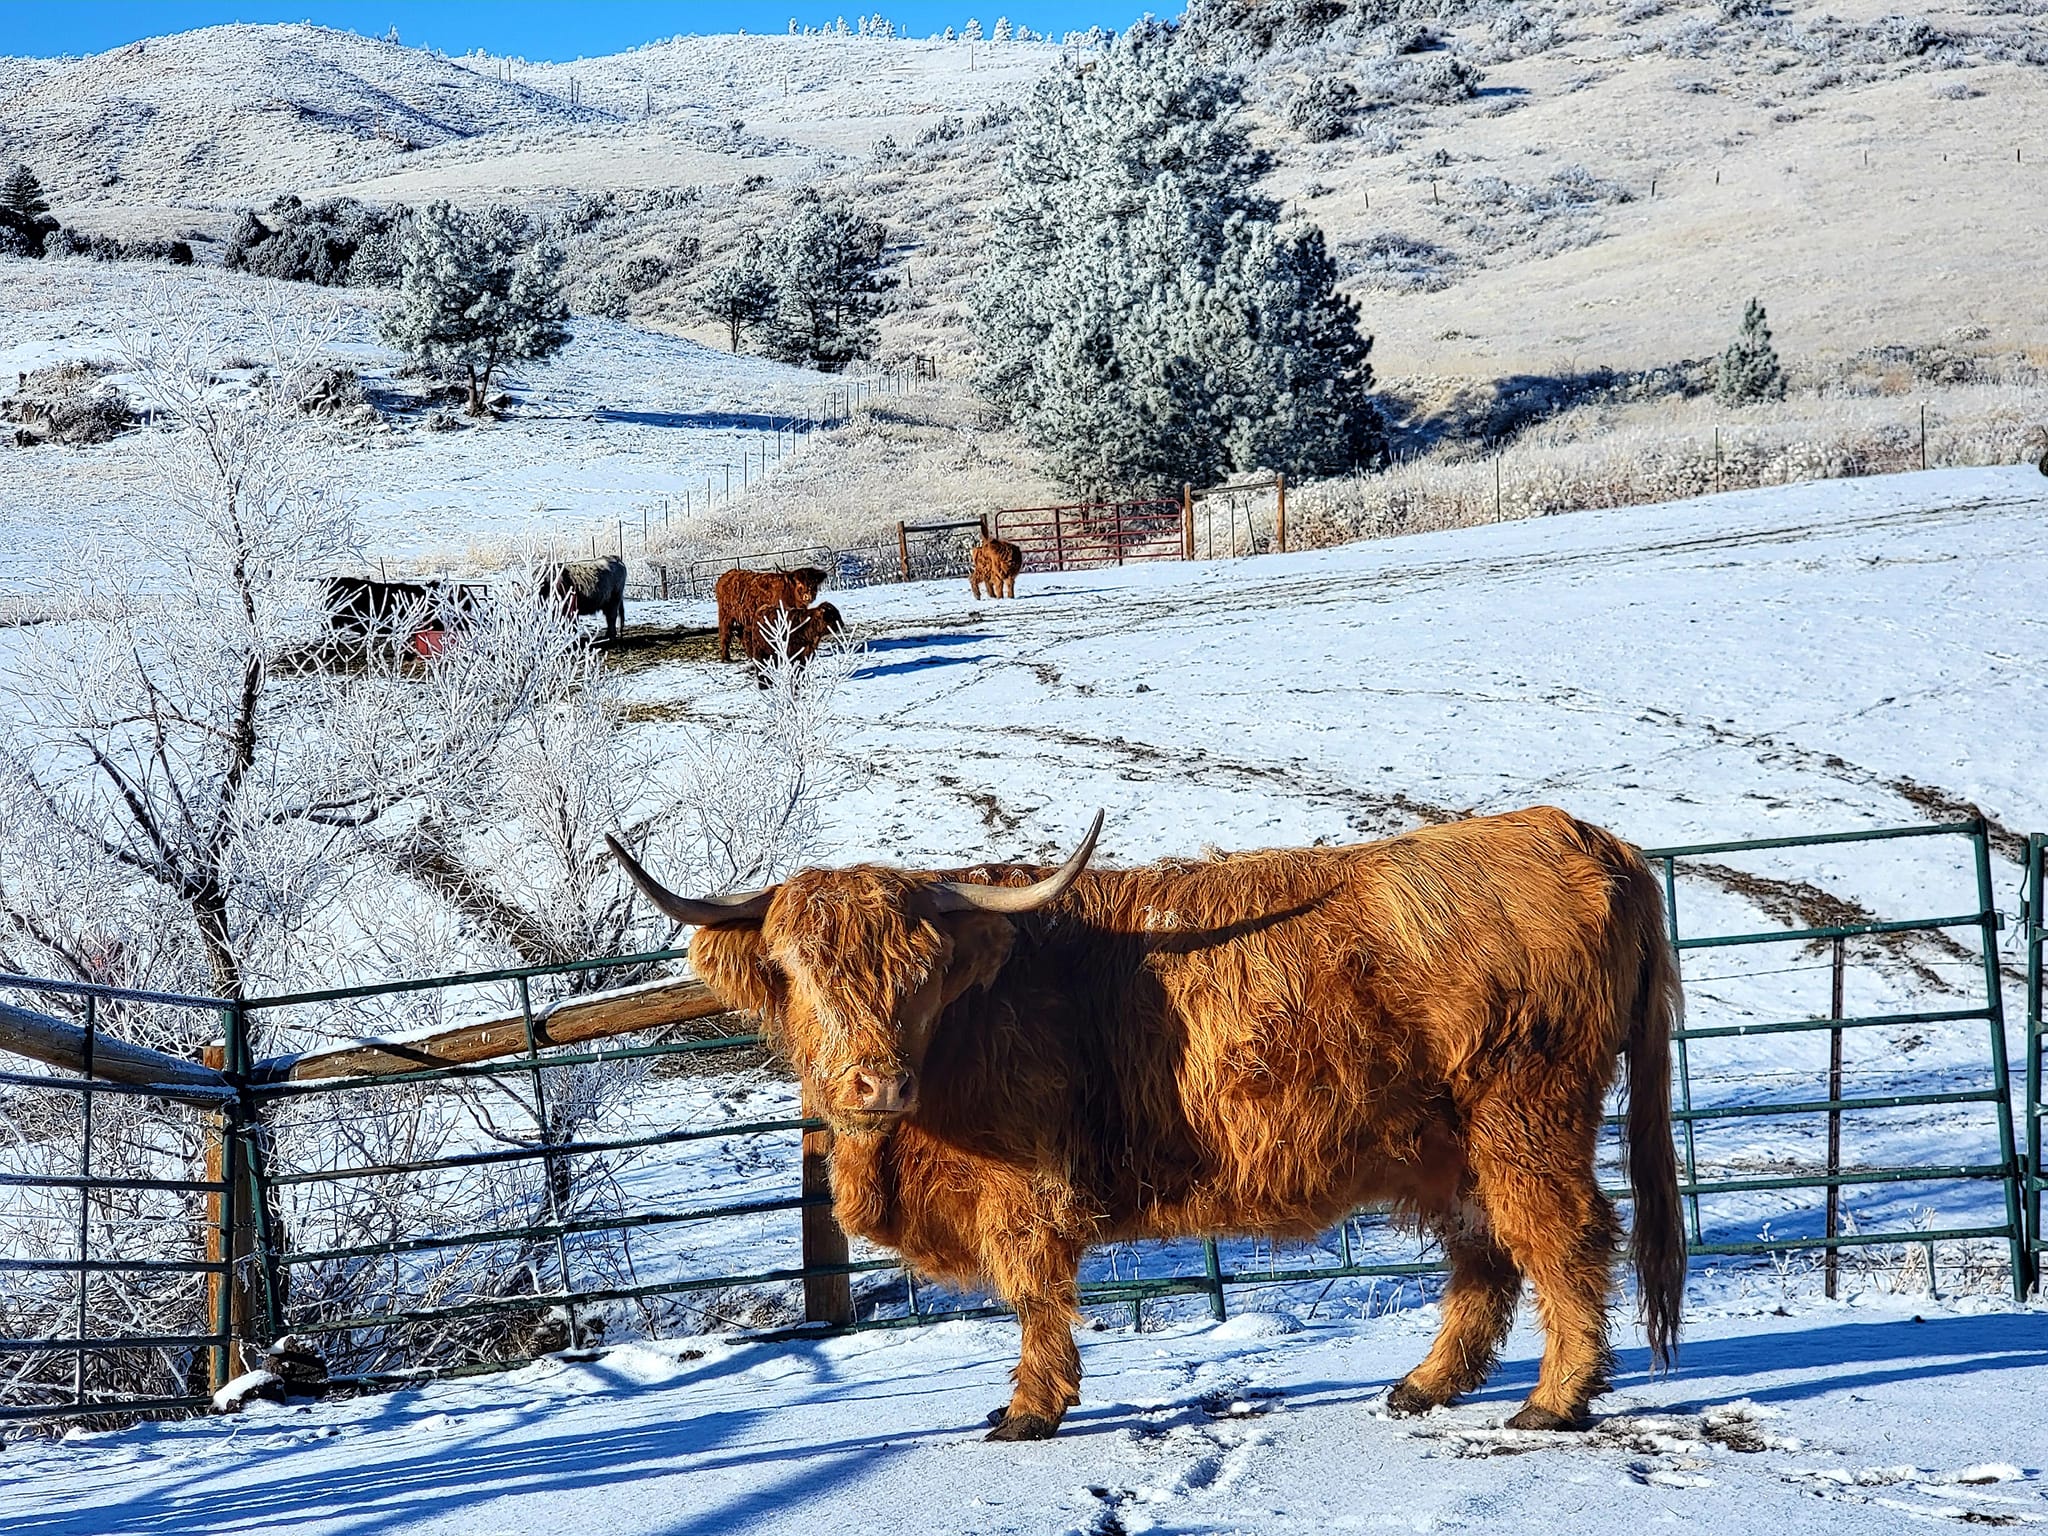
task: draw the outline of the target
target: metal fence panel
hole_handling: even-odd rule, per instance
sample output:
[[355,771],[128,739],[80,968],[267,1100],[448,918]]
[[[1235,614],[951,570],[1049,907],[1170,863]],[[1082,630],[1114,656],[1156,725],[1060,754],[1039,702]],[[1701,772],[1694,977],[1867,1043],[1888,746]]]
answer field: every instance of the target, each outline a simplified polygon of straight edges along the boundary
[[[738,1331],[766,1338],[814,1326],[819,1282],[843,1276],[855,1326],[890,1326],[998,1312],[987,1297],[930,1294],[888,1254],[858,1246],[821,1259],[808,1216],[830,1201],[804,1163],[798,1138],[819,1126],[750,1030],[717,1018],[636,1036],[552,1046],[532,1024],[544,1004],[673,972],[679,953],[670,952],[257,999],[222,1011],[224,1072],[245,1090],[218,1137],[195,1136],[193,1111],[154,1111],[165,1125],[182,1116],[183,1162],[108,1170],[88,1118],[136,1097],[84,1078],[31,1078],[0,1093],[59,1095],[70,1117],[0,1170],[12,1210],[63,1224],[60,1247],[15,1235],[0,1264],[0,1415],[29,1418],[195,1406],[233,1365],[231,1303],[248,1307],[244,1335],[311,1335],[339,1374],[371,1379],[488,1367],[626,1332]],[[2011,1123],[1988,837],[1981,823],[1650,850],[1662,873],[1691,1013],[1674,1046],[1674,1116],[1691,1253],[1709,1261],[1815,1262],[1826,1279],[1873,1250],[2008,1256],[2017,1281],[2041,1243],[2021,1222],[2039,1207],[2042,838],[2029,844],[2027,1167],[2023,1176]],[[1385,1213],[1362,1212],[1314,1241],[1151,1241],[1096,1250],[1083,1274],[1083,1304],[1141,1310],[1185,1298],[1221,1317],[1231,1295],[1302,1285],[1366,1313],[1441,1265]],[[285,1047],[511,1016],[526,1022],[516,1055],[367,1076],[275,1081],[251,1070],[251,1035]],[[1829,895],[1854,874],[1883,886],[1901,839],[1932,839],[1951,854],[1917,861],[1906,884],[1936,915],[1904,918]],[[185,1247],[107,1246],[117,1224],[85,1208],[102,1191],[172,1203]],[[87,1297],[117,1279],[185,1288],[135,1337],[89,1326]],[[88,1018],[105,1004],[88,990],[20,982]],[[121,1381],[91,1362],[158,1360]]]

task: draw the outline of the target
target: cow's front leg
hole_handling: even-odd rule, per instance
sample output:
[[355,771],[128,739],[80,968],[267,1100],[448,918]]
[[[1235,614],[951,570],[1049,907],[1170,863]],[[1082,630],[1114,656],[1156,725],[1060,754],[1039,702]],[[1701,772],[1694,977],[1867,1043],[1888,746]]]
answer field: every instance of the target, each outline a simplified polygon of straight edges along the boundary
[[993,1258],[990,1268],[998,1290],[1017,1313],[1022,1330],[1019,1361],[1013,1373],[1014,1393],[987,1438],[999,1441],[1047,1439],[1056,1431],[1067,1409],[1078,1404],[1082,1364],[1072,1330],[1078,1321],[1078,1247],[1046,1233],[1033,1233]]

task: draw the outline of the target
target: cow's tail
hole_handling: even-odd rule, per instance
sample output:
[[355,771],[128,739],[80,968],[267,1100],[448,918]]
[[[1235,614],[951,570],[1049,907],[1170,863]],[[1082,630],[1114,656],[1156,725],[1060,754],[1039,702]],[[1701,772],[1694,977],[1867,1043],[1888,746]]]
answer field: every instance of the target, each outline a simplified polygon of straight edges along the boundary
[[1626,1165],[1633,1196],[1632,1259],[1638,1283],[1642,1319],[1655,1367],[1668,1368],[1675,1358],[1686,1279],[1687,1260],[1670,1105],[1670,1042],[1683,1020],[1683,1003],[1675,952],[1666,933],[1663,898],[1653,874],[1639,862],[1640,885],[1650,898],[1636,905],[1643,918],[1638,930],[1639,978],[1623,1050],[1627,1069]]

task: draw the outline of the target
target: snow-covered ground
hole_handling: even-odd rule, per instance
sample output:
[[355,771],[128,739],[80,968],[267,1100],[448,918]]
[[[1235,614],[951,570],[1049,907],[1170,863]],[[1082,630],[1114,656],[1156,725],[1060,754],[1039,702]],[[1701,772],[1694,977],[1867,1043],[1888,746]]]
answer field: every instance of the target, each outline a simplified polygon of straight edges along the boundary
[[41,1536],[117,1536],[145,1532],[605,1533],[609,1536],[789,1536],[898,1531],[969,1536],[1138,1533],[1492,1530],[1630,1536],[1647,1529],[1782,1533],[1927,1530],[1929,1521],[2031,1526],[2048,1520],[2041,1428],[2048,1419],[2048,1314],[1922,1304],[1778,1305],[1774,1300],[1697,1315],[1676,1375],[1650,1380],[1636,1340],[1590,1434],[1545,1437],[1499,1427],[1533,1378],[1538,1341],[1519,1331],[1491,1385],[1467,1404],[1411,1421],[1386,1417],[1381,1394],[1425,1349],[1431,1311],[1332,1325],[1257,1313],[1157,1332],[1083,1335],[1084,1402],[1050,1443],[985,1445],[982,1416],[1005,1397],[1015,1329],[971,1322],[802,1344],[744,1345],[705,1339],[625,1346],[586,1360],[551,1360],[499,1377],[302,1408],[256,1405],[238,1420],[188,1422],[11,1446],[0,1468],[0,1527]]
[[[464,558],[471,550],[532,539],[576,554],[590,544],[640,550],[644,511],[658,529],[664,501],[674,517],[737,494],[755,478],[804,446],[791,424],[824,418],[839,382],[813,372],[606,320],[579,317],[571,346],[545,365],[505,370],[492,383],[514,399],[501,421],[444,432],[423,431],[415,422],[350,435],[340,455],[340,484],[359,506],[368,556]],[[350,290],[323,290],[198,268],[147,271],[81,260],[36,262],[0,260],[0,380],[65,361],[118,361],[122,344],[142,341],[151,316],[198,307],[257,343],[265,316],[309,310],[338,313],[337,358],[357,365],[368,389],[390,391],[402,359],[376,340],[376,315],[389,296]],[[52,558],[98,531],[115,510],[149,504],[154,456],[145,434],[128,433],[103,447],[0,450],[0,586],[36,588],[49,578]]]
[[[1971,803],[2009,829],[2048,828],[2040,591],[2048,571],[2048,482],[2031,469],[1955,471],[1774,490],[1280,556],[1022,578],[1016,602],[972,604],[962,582],[835,594],[869,648],[840,698],[862,776],[830,810],[829,857],[946,864],[1060,853],[1102,805],[1106,860],[1377,835],[1445,816],[1551,800],[1649,845],[1946,820]],[[1221,1328],[1164,1306],[1084,1336],[1084,1403],[1049,1445],[981,1446],[981,1415],[1004,1397],[1014,1326],[976,1321],[794,1345],[674,1337],[506,1374],[315,1407],[10,1447],[0,1466],[0,1523],[25,1530],[628,1531],[1291,1531],[1466,1526],[1615,1533],[1666,1522],[1726,1530],[1908,1529],[1930,1520],[2048,1521],[2039,1433],[2048,1411],[2048,1314],[2003,1302],[2002,1246],[1942,1247],[1941,1301],[1924,1296],[1917,1244],[1844,1264],[1844,1304],[1823,1304],[1810,1263],[1696,1265],[1689,1339],[1676,1377],[1649,1381],[1640,1339],[1619,1321],[1624,1368],[1594,1433],[1552,1441],[1499,1429],[1533,1375],[1536,1341],[1525,1328],[1482,1395],[1416,1423],[1383,1418],[1377,1395],[1420,1357],[1436,1314],[1417,1289],[1241,1287]],[[1730,859],[1755,881],[1681,869],[1677,898],[1690,933],[1786,926],[1813,891],[1891,918],[1971,911],[1975,878],[1961,844],[1930,840]],[[1827,1007],[1826,958],[1765,946],[1688,959],[1693,1026],[1809,1016]],[[633,1209],[794,1192],[794,1136],[662,1154],[620,1174]],[[1983,1025],[1853,1033],[1845,1081],[1858,1092],[1987,1082]],[[1958,1006],[1981,977],[1962,955],[1921,939],[1852,953],[1848,1012]],[[1820,1097],[1825,1036],[1767,1036],[1694,1051],[1697,1099]],[[1994,1120],[1981,1104],[1849,1117],[1850,1162],[1996,1157]],[[635,1248],[639,1277],[762,1268],[792,1255],[796,1221],[790,1213],[705,1226]],[[643,730],[717,718],[754,692],[739,668],[677,661],[631,675]],[[1994,1220],[2003,1206],[1993,1183],[1858,1187],[1847,1210],[1872,1228]],[[1744,1121],[1702,1142],[1711,1169],[1813,1166],[1819,1120]],[[762,1079],[744,1101],[686,1082],[650,1092],[646,1125],[773,1114],[788,1090]],[[1710,1202],[1708,1233],[1734,1238],[1811,1229],[1818,1201],[1805,1190]],[[1156,1275],[1185,1253],[1099,1255],[1091,1272]],[[674,604],[634,606],[629,624],[703,617]],[[1995,896],[2011,911],[2017,870],[2000,852]]]

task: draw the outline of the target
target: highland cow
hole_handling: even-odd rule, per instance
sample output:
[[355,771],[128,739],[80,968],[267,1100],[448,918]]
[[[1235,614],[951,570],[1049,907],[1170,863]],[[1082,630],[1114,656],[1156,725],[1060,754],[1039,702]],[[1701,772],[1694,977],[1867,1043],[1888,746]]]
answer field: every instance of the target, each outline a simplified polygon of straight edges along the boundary
[[1548,1341],[1534,1390],[1509,1424],[1538,1430],[1582,1426],[1614,1363],[1605,1319],[1620,1223],[1594,1172],[1605,1095],[1626,1061],[1634,1265],[1653,1359],[1667,1362],[1676,1345],[1686,1260],[1670,1121],[1668,1049],[1682,1001],[1658,883],[1636,849],[1556,809],[1534,808],[1354,846],[1245,853],[1117,871],[1087,868],[1102,818],[1063,867],[985,866],[939,873],[873,866],[807,871],[753,894],[690,900],[668,892],[613,841],[614,856],[667,916],[694,925],[692,968],[729,1004],[756,1011],[835,1134],[830,1183],[840,1223],[937,1279],[992,1286],[1019,1315],[1023,1339],[1013,1394],[990,1439],[1048,1437],[1078,1400],[1077,1271],[1084,1250],[1106,1242],[1221,1234],[1312,1237],[1368,1202],[1390,1202],[1437,1236],[1452,1267],[1435,1344],[1390,1395],[1395,1412],[1420,1413],[1480,1387],[1512,1322],[1525,1277],[1534,1284]]
[[617,642],[623,626],[627,572],[625,561],[619,555],[588,560],[581,560],[550,568],[544,573],[544,590],[560,602],[566,612],[578,618],[601,613],[605,619],[607,642]]
[[795,612],[808,608],[827,579],[827,573],[817,568],[804,568],[793,571],[759,572],[735,568],[720,575],[713,589],[717,604],[720,662],[731,662],[731,641],[735,634],[741,637],[743,653],[747,653],[748,635],[758,633],[761,623],[780,607]]
[[1021,570],[1023,562],[1021,549],[1014,543],[986,536],[972,548],[970,564],[970,584],[974,599],[979,601],[985,586],[991,598],[1015,598],[1015,578]]

